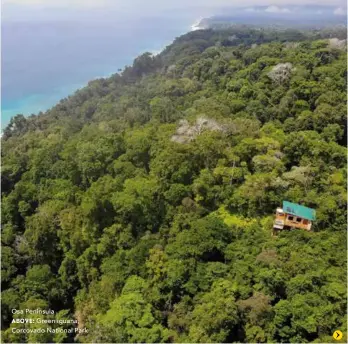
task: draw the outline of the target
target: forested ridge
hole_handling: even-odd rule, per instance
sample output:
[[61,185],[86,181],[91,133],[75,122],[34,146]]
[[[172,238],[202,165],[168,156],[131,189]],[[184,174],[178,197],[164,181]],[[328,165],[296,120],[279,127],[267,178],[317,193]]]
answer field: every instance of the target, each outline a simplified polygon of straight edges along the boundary
[[[342,342],[346,342],[347,325],[346,248],[346,107],[347,67],[345,31],[264,30],[240,26],[221,31],[203,30],[189,33],[178,38],[159,55],[143,54],[121,72],[106,79],[95,80],[45,113],[30,117],[16,116],[4,131],[2,138],[2,342],[333,342],[332,333],[339,328],[344,334]],[[54,309],[55,315],[41,317],[47,319],[75,319],[89,331],[85,334],[49,333],[13,333],[12,328],[29,327],[10,322],[23,316],[12,314],[11,309]],[[297,230],[281,232],[278,236],[271,236],[274,212],[284,199],[316,209],[317,217],[312,232]],[[29,328],[48,327],[37,323]],[[52,328],[72,326],[52,324]]]

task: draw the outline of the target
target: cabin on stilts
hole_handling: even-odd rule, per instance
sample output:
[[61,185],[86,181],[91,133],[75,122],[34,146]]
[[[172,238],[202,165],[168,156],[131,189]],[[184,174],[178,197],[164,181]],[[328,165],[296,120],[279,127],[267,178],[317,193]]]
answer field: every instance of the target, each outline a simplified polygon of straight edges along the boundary
[[280,230],[298,229],[302,229],[307,231],[311,231],[313,220],[314,222],[316,218],[316,214],[315,210],[298,204],[289,202],[287,201],[283,201],[283,208],[277,208],[275,218],[273,225],[273,234],[277,234]]

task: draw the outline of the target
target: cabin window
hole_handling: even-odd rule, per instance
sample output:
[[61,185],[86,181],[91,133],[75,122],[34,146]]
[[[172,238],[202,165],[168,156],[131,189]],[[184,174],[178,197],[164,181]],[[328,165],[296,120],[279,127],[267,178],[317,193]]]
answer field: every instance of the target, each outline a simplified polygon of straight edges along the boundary
[[288,216],[288,220],[291,221],[295,220],[294,219],[294,217],[292,216]]
[[308,225],[309,221],[305,219],[304,218],[303,223],[304,225]]
[[301,219],[303,218],[297,217],[296,221],[299,223],[303,220]]

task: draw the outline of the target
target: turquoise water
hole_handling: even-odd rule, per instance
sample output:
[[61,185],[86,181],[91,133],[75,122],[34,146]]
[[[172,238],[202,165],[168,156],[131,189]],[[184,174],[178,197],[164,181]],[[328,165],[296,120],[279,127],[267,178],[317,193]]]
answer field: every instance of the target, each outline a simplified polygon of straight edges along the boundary
[[17,114],[24,114],[26,115],[38,113],[40,111],[44,111],[49,108],[60,100],[73,92],[77,89],[83,86],[83,84],[78,85],[71,85],[61,89],[62,90],[51,90],[46,94],[33,94],[26,97],[15,100],[8,102],[4,101],[2,105],[2,124],[5,126],[11,117]]
[[38,22],[2,23],[2,52],[1,127],[4,128],[9,122],[11,117],[17,114],[29,115],[48,110],[61,99],[87,84],[89,80],[101,77],[107,77],[126,65],[130,65],[135,57],[146,51],[157,52],[172,42],[174,38],[188,31],[196,18],[196,14],[189,15],[186,12],[185,16],[175,15],[133,19],[123,18],[117,21],[107,19],[91,21],[67,22]]

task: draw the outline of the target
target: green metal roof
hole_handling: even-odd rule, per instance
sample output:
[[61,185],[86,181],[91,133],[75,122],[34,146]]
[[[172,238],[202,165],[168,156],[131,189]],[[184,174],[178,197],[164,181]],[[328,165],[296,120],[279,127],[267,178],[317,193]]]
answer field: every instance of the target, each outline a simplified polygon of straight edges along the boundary
[[316,219],[316,214],[315,210],[304,206],[286,201],[283,201],[283,211],[286,213],[300,217],[306,219],[313,221]]

